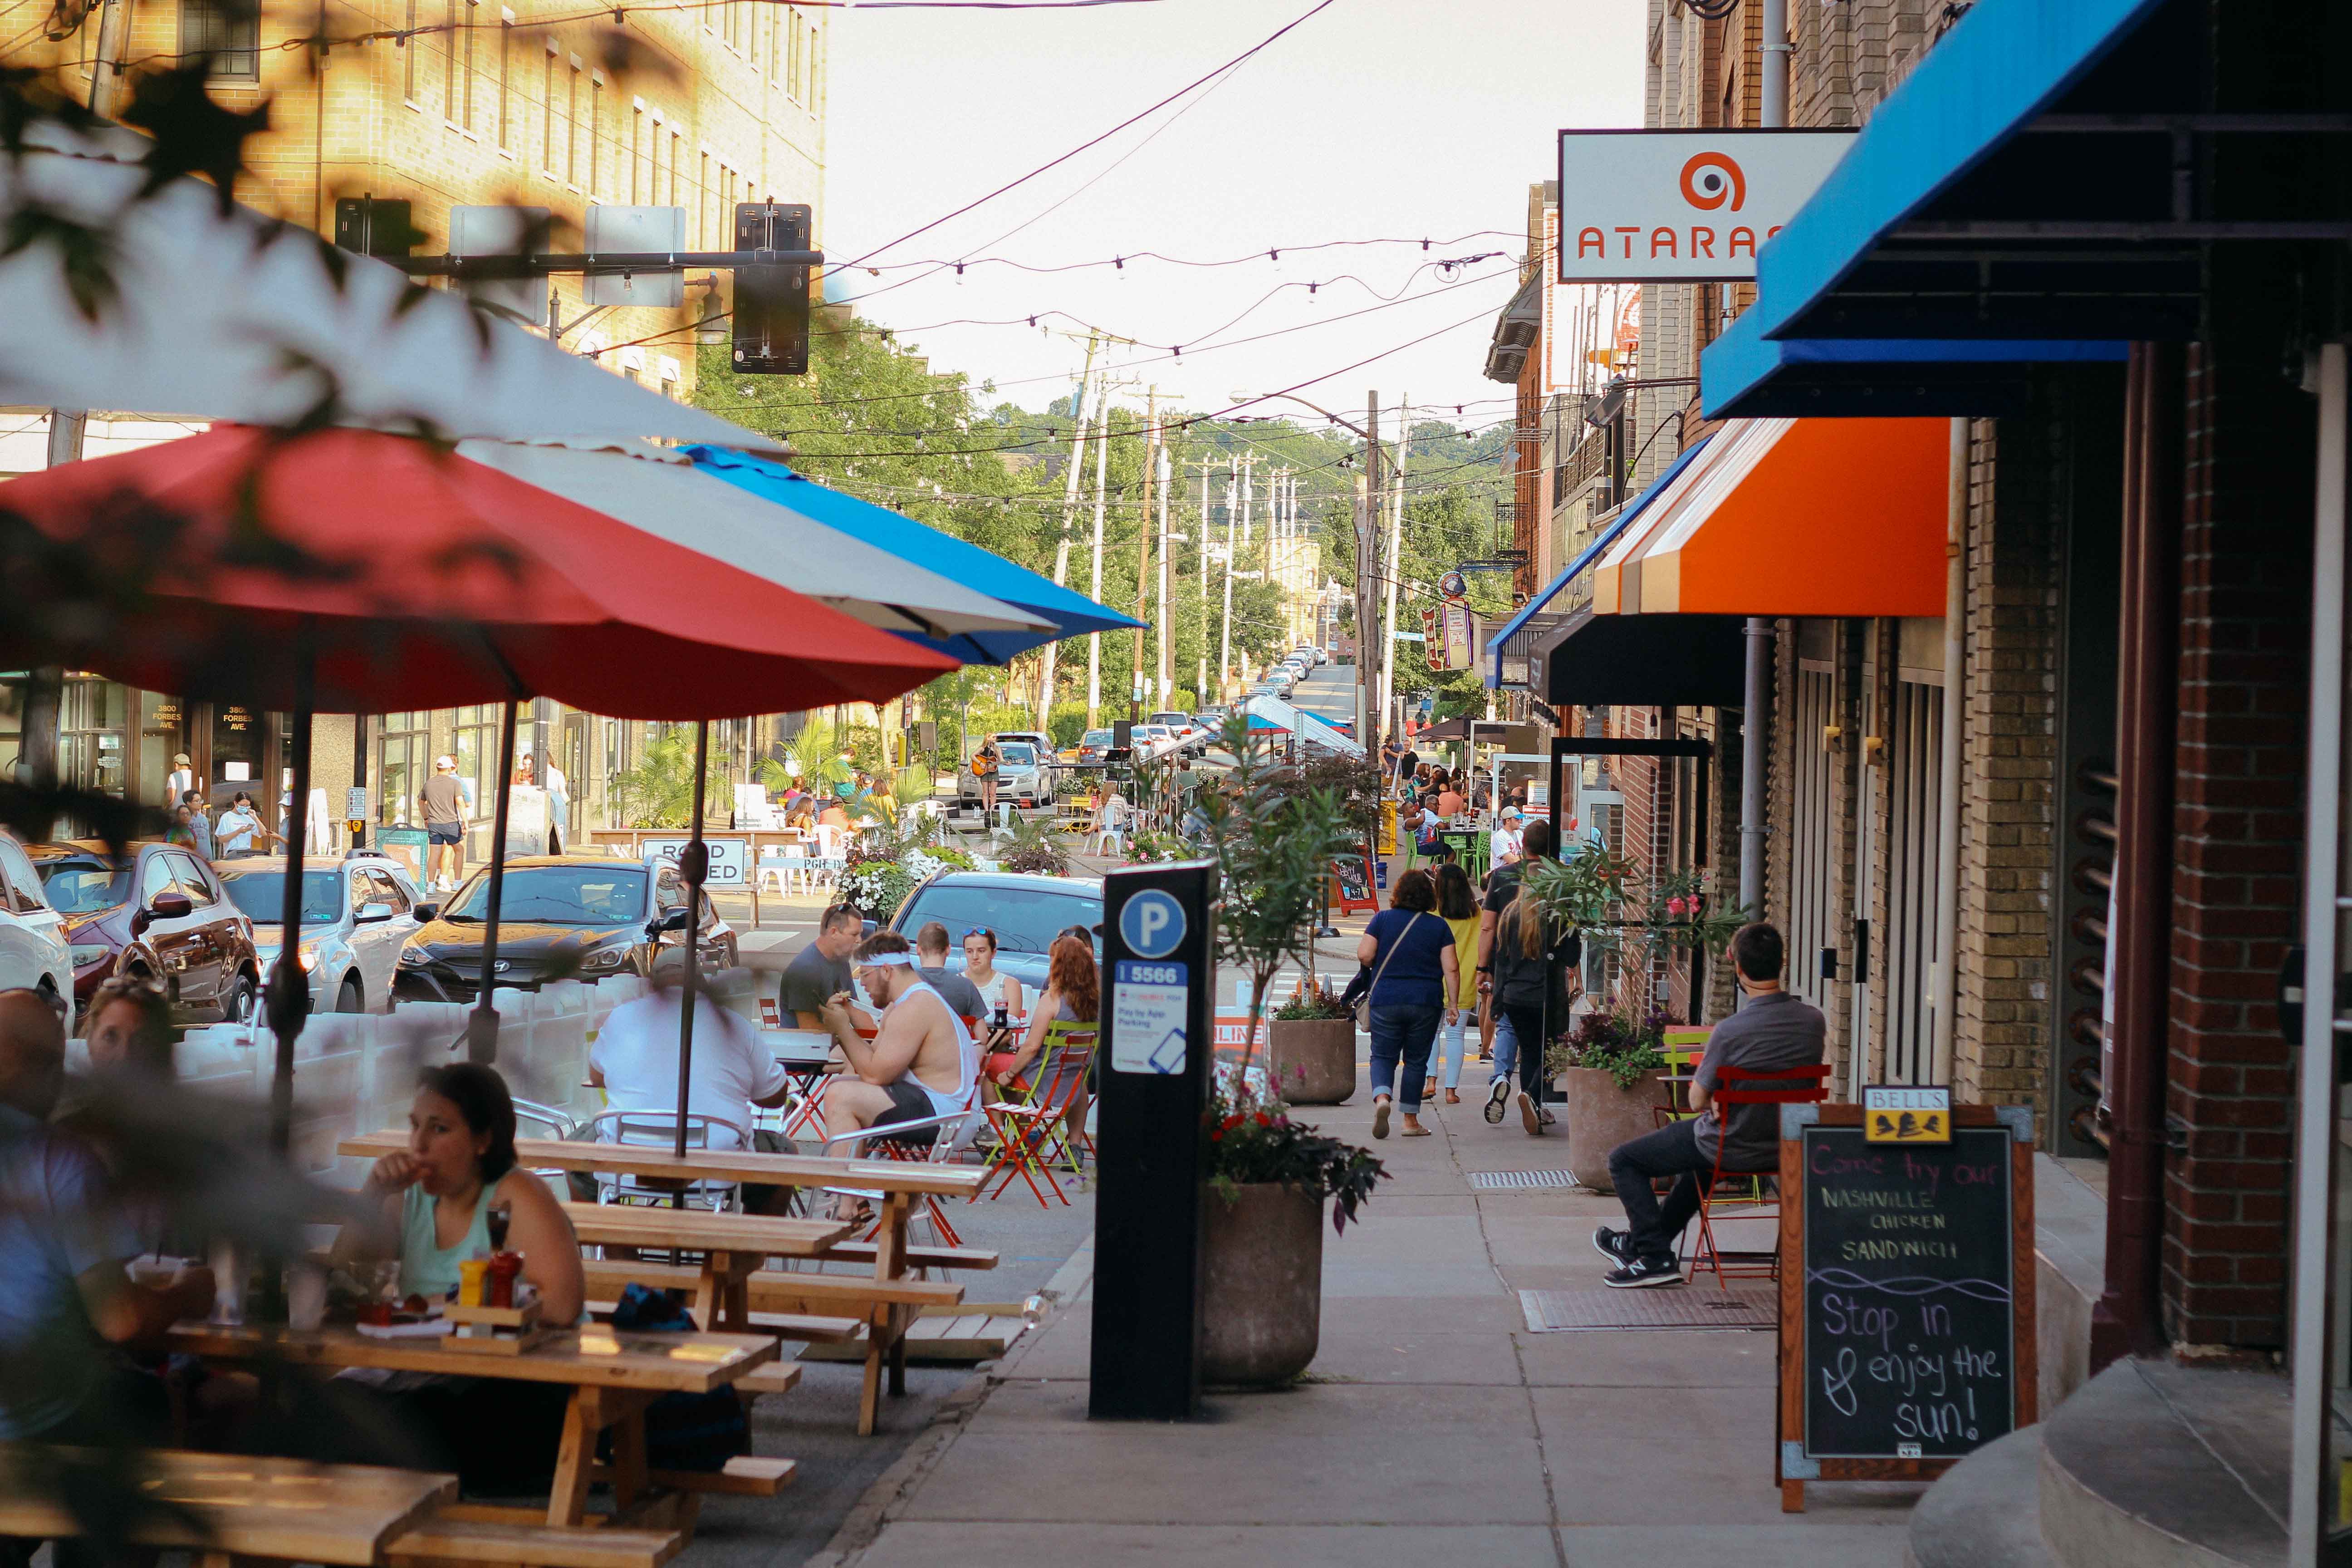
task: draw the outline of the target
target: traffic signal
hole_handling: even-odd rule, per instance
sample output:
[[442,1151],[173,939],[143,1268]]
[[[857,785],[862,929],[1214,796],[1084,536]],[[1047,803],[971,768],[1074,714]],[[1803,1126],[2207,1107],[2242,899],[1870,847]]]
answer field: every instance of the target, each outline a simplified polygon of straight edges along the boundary
[[[733,369],[742,374],[805,374],[808,368],[811,269],[808,266],[742,265],[736,268],[732,320]],[[738,204],[735,208],[735,248],[738,252],[758,250],[806,250],[812,248],[813,210],[809,205],[762,203]]]

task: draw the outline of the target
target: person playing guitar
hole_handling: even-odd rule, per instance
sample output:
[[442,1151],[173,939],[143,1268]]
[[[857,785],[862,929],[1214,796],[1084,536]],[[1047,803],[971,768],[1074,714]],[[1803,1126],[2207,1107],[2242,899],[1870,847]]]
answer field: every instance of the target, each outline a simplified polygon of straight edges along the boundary
[[992,738],[985,738],[971,762],[971,770],[980,782],[984,818],[993,819],[996,809],[996,795],[1000,756]]

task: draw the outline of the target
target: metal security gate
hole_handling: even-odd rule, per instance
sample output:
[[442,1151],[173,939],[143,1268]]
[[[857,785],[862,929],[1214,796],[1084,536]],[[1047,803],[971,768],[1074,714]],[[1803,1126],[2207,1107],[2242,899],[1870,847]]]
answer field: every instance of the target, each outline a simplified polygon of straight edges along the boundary
[[1937,945],[1937,872],[1938,782],[1943,718],[1943,687],[1907,677],[1895,682],[1891,744],[1885,931],[1885,1023],[1883,1083],[1933,1083],[1934,999],[1929,995]]
[[1835,676],[1829,665],[1801,660],[1793,692],[1791,791],[1792,820],[1790,841],[1788,971],[1792,990],[1825,1012],[1830,1008],[1836,953],[1841,943],[1834,900],[1835,858],[1841,844],[1833,800],[1834,750],[1828,732],[1836,721]]

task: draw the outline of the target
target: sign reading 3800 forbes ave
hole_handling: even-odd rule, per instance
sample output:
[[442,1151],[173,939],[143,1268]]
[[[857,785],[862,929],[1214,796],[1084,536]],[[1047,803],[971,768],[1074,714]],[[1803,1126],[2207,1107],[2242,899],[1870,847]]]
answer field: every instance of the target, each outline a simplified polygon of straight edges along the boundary
[[1851,143],[1852,130],[1650,131],[1562,131],[1559,135],[1559,280],[1564,283],[1749,280],[1756,276],[1756,253],[1813,194]]

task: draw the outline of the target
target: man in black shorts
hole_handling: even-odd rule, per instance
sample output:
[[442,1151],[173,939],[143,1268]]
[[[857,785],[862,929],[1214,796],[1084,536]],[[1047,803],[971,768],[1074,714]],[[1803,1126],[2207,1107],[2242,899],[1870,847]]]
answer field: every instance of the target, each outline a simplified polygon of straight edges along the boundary
[[425,783],[419,794],[419,806],[428,839],[426,873],[430,889],[438,891],[454,891],[463,875],[465,813],[463,791],[457,777],[456,758],[446,754],[436,758],[434,774]]

